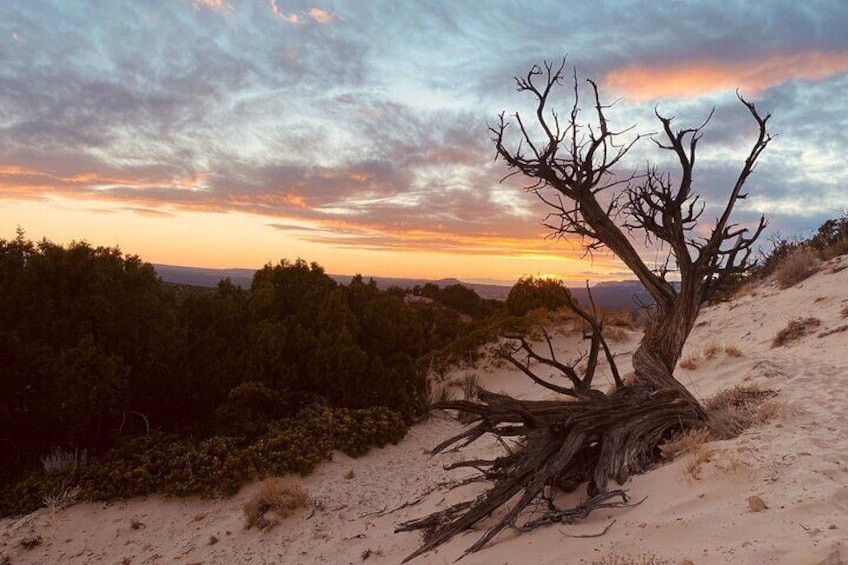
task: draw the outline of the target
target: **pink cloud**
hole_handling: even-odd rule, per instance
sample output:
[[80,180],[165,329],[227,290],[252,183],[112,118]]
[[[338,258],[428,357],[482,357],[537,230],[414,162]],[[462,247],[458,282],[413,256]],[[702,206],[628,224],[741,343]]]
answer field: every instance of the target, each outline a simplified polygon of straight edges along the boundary
[[275,0],[269,0],[269,4],[273,13],[278,17],[290,23],[295,24],[300,23],[301,21],[297,13],[285,14],[277,5]]
[[314,8],[309,11],[309,16],[315,21],[320,24],[326,24],[333,20],[335,16],[333,12],[316,8]]
[[326,24],[330,22],[335,18],[335,14],[331,11],[325,10],[318,8],[313,8],[307,12],[295,12],[287,13],[280,9],[275,0],[268,0],[271,10],[275,16],[291,24],[301,24],[306,23],[308,18],[319,24]]
[[750,96],[771,87],[793,79],[821,80],[831,75],[848,72],[848,51],[828,52],[806,51],[804,52],[778,54],[763,58],[728,61],[706,60],[687,61],[666,66],[635,65],[611,71],[604,78],[605,85],[622,93],[628,99],[642,101],[665,97],[691,98],[719,91],[740,89]]

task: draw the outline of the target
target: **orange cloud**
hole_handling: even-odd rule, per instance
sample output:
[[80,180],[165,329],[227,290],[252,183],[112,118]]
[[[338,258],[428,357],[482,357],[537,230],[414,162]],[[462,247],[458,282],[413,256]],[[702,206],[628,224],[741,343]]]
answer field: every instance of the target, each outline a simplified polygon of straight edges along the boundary
[[331,11],[316,8],[312,8],[308,13],[299,13],[293,12],[288,14],[280,9],[275,0],[268,0],[271,9],[274,15],[287,22],[293,24],[300,24],[305,23],[307,17],[320,24],[327,24],[335,18],[335,14]]
[[[511,236],[483,233],[470,234],[454,233],[436,229],[411,229],[374,222],[360,222],[325,218],[309,220],[308,225],[299,224],[270,224],[274,227],[288,231],[303,232],[302,236],[306,241],[342,248],[410,252],[435,252],[453,255],[495,255],[541,259],[578,259],[583,253],[579,245],[571,245],[560,240],[552,241],[544,237],[544,233],[533,233],[522,236]],[[286,215],[277,215],[282,219],[286,219]]]
[[135,189],[153,189],[171,186],[173,182],[165,178],[140,180],[129,177],[103,175],[95,172],[83,172],[65,176],[56,174],[50,171],[29,168],[13,165],[0,165],[0,192],[4,198],[23,199],[37,198],[46,193],[63,194],[71,197],[92,198],[94,194],[105,194],[111,189],[119,187],[129,187]]
[[275,15],[284,20],[290,23],[296,24],[300,22],[299,16],[295,13],[290,14],[286,14],[281,10],[279,8],[276,3],[276,0],[268,0],[272,11]]
[[603,80],[607,87],[622,92],[627,99],[642,101],[665,97],[691,98],[719,91],[740,89],[750,96],[768,88],[792,79],[820,80],[835,74],[848,72],[848,51],[830,52],[807,51],[797,53],[779,54],[764,58],[732,61],[700,60],[683,62],[668,66],[631,66],[609,72]]
[[309,15],[312,19],[318,23],[322,24],[326,24],[333,20],[335,16],[332,12],[316,8],[310,9]]
[[358,184],[362,184],[372,180],[374,175],[367,172],[354,170],[354,171],[347,172],[327,171],[320,174],[321,178],[333,180],[346,180]]
[[207,182],[208,174],[204,173],[195,173],[181,177],[175,177],[172,182],[173,187],[185,190],[204,190],[208,188]]

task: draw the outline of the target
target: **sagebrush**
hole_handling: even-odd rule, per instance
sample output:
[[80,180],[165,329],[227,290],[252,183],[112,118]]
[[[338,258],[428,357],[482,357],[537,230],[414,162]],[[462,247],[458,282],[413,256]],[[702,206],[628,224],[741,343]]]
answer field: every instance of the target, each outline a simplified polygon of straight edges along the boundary
[[245,483],[258,478],[291,474],[307,475],[318,463],[330,459],[333,450],[339,450],[353,457],[361,456],[371,447],[397,443],[405,436],[407,426],[400,414],[381,407],[356,410],[313,407],[300,412],[297,417],[277,421],[268,426],[268,432],[252,442],[240,437],[214,437],[197,441],[156,432],[126,441],[100,458],[90,460],[88,465],[59,473],[37,472],[0,494],[0,516],[28,513],[42,506],[46,497],[67,490],[69,485],[80,486],[74,497],[80,500],[111,500],[146,495],[157,492],[173,496],[201,495],[210,496],[232,495]]

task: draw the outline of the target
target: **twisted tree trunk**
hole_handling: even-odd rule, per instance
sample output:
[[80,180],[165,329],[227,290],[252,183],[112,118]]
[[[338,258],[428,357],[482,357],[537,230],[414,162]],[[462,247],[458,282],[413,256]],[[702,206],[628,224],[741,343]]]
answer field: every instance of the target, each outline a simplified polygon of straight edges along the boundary
[[[548,107],[549,96],[563,81],[564,60],[558,69],[549,64],[532,67],[526,77],[516,78],[518,90],[533,95],[542,139],[533,139],[518,113],[511,123],[502,113],[499,123],[490,129],[498,154],[513,171],[532,179],[528,189],[552,209],[544,222],[558,237],[577,236],[584,241],[588,253],[604,247],[617,256],[647,289],[655,303],[653,317],[632,360],[636,378],[631,385],[623,384],[603,335],[603,322],[593,304],[590,312],[574,304],[568,306],[592,327],[588,365],[582,378],[572,366],[557,360],[546,332],[550,358],[540,355],[522,336],[509,336],[520,343],[506,353],[506,358],[535,382],[568,398],[554,401],[523,401],[481,390],[478,402],[450,401],[436,406],[470,414],[474,425],[433,449],[434,454],[455,445],[458,449],[487,434],[519,440],[521,448],[490,460],[472,460],[452,466],[477,468],[491,487],[479,497],[400,525],[397,531],[425,530],[425,542],[406,561],[432,549],[488,517],[507,503],[513,504],[465,553],[480,550],[507,526],[524,530],[552,522],[568,522],[587,515],[595,509],[627,505],[625,492],[607,489],[611,483],[623,484],[632,474],[643,472],[658,460],[660,443],[677,431],[705,423],[708,417],[698,401],[672,374],[702,306],[728,278],[746,272],[752,246],[766,225],[762,217],[751,235],[729,219],[759,156],[771,139],[765,127],[770,116],[761,117],[754,106],[740,97],[760,129],[722,211],[706,238],[691,235],[705,207],[691,190],[696,147],[704,125],[673,132],[670,119],[656,114],[663,127],[664,142],[654,140],[660,149],[674,152],[681,169],[678,185],[651,167],[644,175],[616,176],[614,169],[637,140],[616,142],[624,132],[611,131],[594,82],[590,81],[595,123],[589,126],[579,122],[578,84],[575,77],[571,118],[562,122]],[[648,265],[629,236],[634,231],[643,234],[646,245],[658,240],[669,251],[664,264]],[[591,388],[601,350],[605,353],[616,387],[610,395]],[[555,490],[572,491],[586,483],[589,499],[572,509],[557,508],[554,499]],[[530,360],[560,371],[569,386],[551,385],[533,372]],[[520,524],[522,511],[534,501],[545,501],[547,510]],[[507,147],[505,133],[510,123],[517,125],[519,141],[515,149]],[[625,186],[602,203],[599,194]],[[675,285],[666,276],[673,270],[680,276]],[[526,353],[526,361],[514,357]],[[626,217],[623,227],[617,220]]]

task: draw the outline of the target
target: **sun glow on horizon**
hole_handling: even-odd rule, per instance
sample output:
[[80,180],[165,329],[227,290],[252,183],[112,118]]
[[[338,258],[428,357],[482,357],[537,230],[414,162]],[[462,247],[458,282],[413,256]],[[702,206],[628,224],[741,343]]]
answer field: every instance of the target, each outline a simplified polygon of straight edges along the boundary
[[[621,278],[605,274],[621,270],[612,260],[592,264],[568,255],[572,251],[564,249],[560,255],[550,241],[550,251],[533,255],[520,250],[520,240],[511,241],[516,252],[485,253],[485,247],[452,253],[425,247],[398,250],[334,246],[325,242],[315,243],[288,231],[269,228],[259,216],[244,213],[188,212],[167,209],[156,212],[128,207],[122,204],[84,201],[59,197],[50,197],[46,200],[0,201],[0,222],[6,227],[0,238],[13,238],[16,225],[24,228],[27,237],[33,240],[44,238],[60,244],[84,240],[95,246],[119,247],[124,253],[138,255],[146,262],[204,268],[257,268],[280,260],[301,258],[321,264],[328,272],[402,278],[484,280],[510,283],[522,277],[541,276],[570,281],[584,281],[589,270],[594,281]],[[540,242],[527,240],[528,247]],[[45,205],[51,210],[49,215],[44,214]]]

